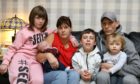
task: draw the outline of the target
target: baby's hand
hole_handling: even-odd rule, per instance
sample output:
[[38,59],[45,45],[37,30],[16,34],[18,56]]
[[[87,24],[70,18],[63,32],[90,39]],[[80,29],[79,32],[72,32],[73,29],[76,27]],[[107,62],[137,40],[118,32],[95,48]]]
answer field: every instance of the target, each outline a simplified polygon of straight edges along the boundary
[[1,64],[0,67],[0,74],[3,74],[7,72],[8,66],[5,64]]

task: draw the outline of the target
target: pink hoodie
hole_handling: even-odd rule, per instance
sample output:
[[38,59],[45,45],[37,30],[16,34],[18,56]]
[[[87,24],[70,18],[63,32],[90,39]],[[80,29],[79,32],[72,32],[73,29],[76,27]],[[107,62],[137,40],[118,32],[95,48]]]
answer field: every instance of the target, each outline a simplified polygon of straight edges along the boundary
[[24,28],[17,33],[16,38],[13,44],[8,48],[8,52],[4,55],[2,64],[10,65],[9,64],[13,56],[17,53],[22,53],[27,54],[24,56],[29,56],[29,58],[35,59],[36,54],[37,56],[37,50],[38,52],[37,47],[38,43],[39,43],[45,38],[43,37],[49,36],[47,35],[53,32],[53,30],[49,30],[48,28],[45,32],[36,31],[38,30],[32,31],[28,30],[28,27],[26,27]]

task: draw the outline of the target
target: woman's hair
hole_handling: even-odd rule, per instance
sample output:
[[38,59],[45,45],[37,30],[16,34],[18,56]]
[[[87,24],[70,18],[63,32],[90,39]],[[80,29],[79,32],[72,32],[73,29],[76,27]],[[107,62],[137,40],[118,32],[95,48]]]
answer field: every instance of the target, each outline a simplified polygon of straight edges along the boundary
[[111,39],[112,42],[116,42],[120,41],[122,45],[121,47],[123,51],[125,44],[125,40],[123,36],[119,34],[115,33],[106,37],[106,45],[108,45],[108,43]]
[[80,39],[81,40],[83,35],[86,34],[92,33],[95,37],[95,41],[96,39],[96,33],[93,29],[89,28],[86,29],[81,32]]
[[35,25],[34,22],[36,16],[40,17],[41,18],[45,19],[45,22],[41,29],[41,31],[45,31],[47,27],[46,27],[48,23],[48,17],[47,12],[45,8],[39,5],[39,6],[34,7],[31,11],[29,17],[29,30],[32,30],[33,32],[33,26]]
[[58,18],[56,26],[57,28],[63,24],[67,24],[70,28],[72,28],[72,24],[70,18],[66,16],[62,16]]

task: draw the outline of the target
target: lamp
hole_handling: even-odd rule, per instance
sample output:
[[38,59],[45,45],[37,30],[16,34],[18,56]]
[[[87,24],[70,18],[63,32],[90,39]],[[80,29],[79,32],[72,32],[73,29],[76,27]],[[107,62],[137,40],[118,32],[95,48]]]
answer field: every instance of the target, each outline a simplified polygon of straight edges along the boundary
[[16,33],[16,29],[20,29],[27,24],[25,21],[19,18],[15,15],[15,17],[10,18],[6,19],[1,22],[0,27],[2,29],[14,29],[14,36],[12,36],[12,43],[15,39]]

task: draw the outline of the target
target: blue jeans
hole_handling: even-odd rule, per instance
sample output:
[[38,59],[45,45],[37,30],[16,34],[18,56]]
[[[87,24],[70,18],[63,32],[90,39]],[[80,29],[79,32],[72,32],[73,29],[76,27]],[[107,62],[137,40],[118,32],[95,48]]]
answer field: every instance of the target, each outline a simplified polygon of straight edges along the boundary
[[79,84],[80,82],[80,77],[79,73],[74,70],[71,69],[66,71],[68,77],[67,80],[67,84]]
[[76,71],[72,70],[69,70],[65,71],[52,71],[44,74],[44,83],[47,84],[79,84],[80,77],[78,73]]
[[116,73],[110,76],[111,78],[110,77],[111,84],[124,84],[121,82],[123,82],[122,78],[123,80],[123,76],[120,76]]

